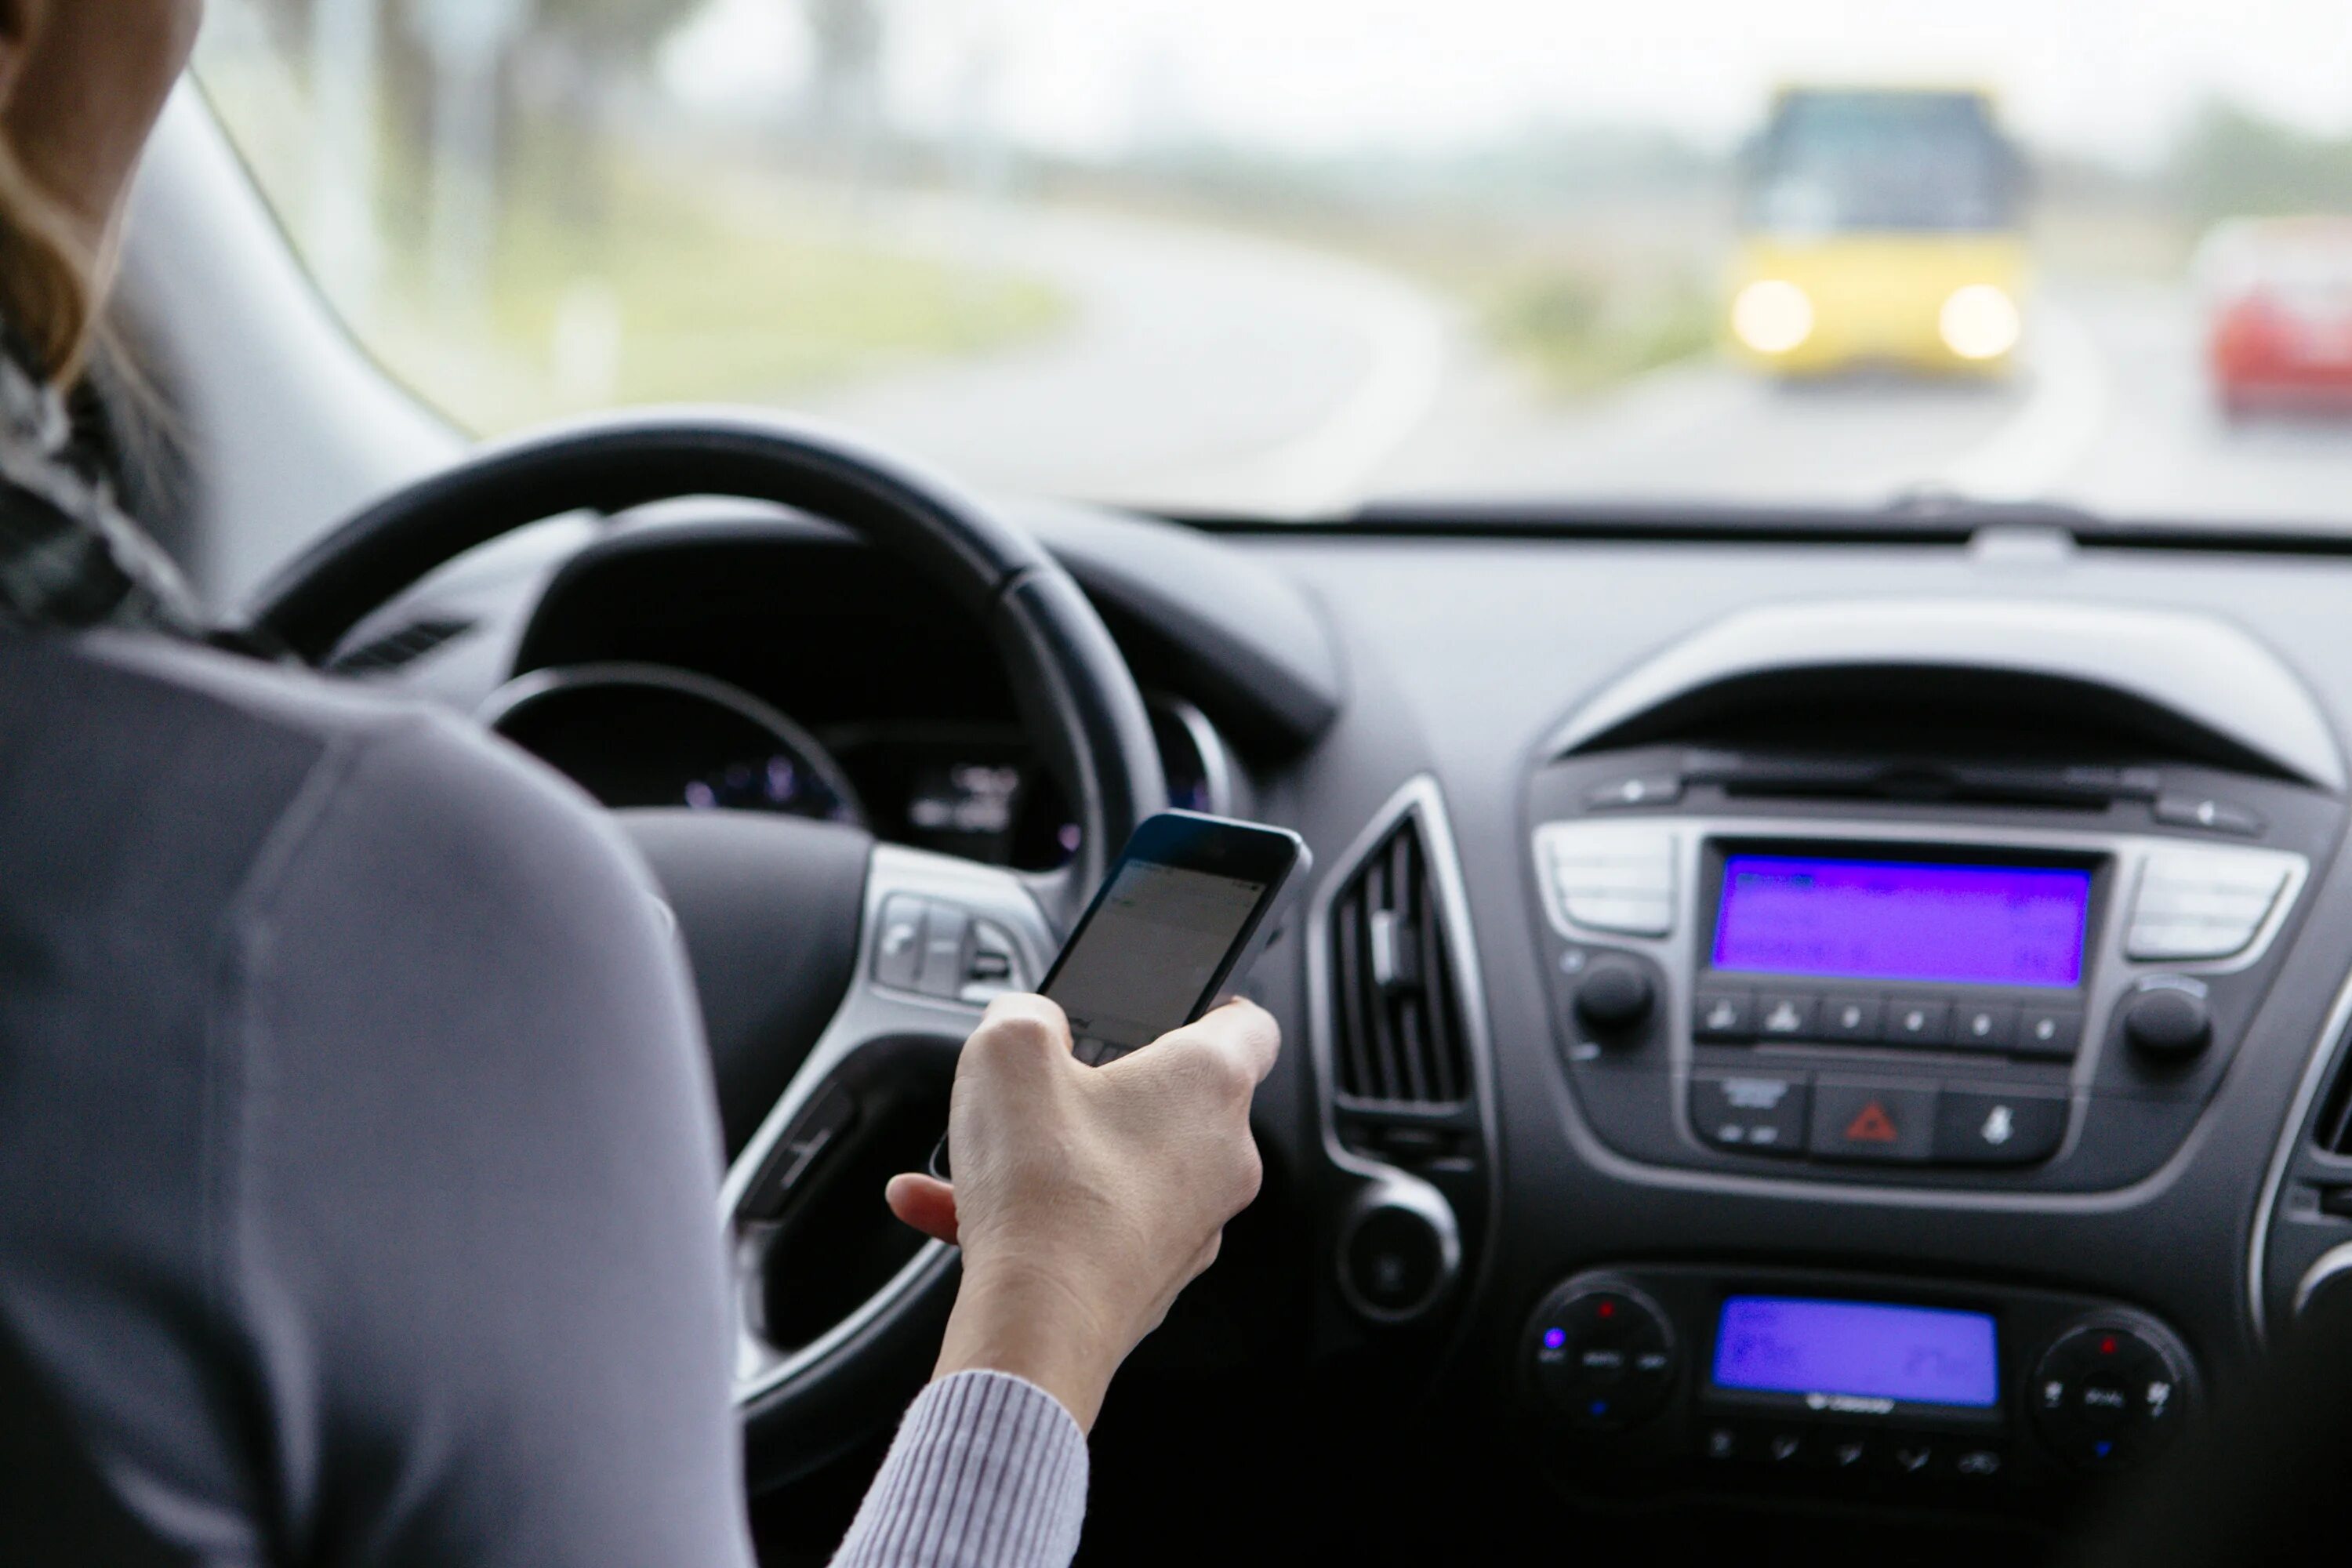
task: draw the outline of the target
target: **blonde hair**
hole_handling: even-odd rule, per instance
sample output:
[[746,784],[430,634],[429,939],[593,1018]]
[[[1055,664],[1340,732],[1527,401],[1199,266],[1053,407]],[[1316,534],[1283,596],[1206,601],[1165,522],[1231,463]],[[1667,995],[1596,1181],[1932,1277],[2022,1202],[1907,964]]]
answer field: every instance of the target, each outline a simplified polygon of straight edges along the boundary
[[95,308],[97,260],[86,254],[54,200],[27,175],[11,150],[0,141],[0,320],[13,330],[34,363],[29,368],[51,384],[68,384],[79,375],[89,350]]

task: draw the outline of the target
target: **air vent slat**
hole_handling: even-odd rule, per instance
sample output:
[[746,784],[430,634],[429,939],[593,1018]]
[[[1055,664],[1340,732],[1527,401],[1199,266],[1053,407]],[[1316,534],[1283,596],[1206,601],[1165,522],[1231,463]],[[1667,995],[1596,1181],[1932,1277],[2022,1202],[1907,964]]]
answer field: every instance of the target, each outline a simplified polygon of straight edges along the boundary
[[1329,939],[1336,991],[1334,1067],[1340,1094],[1358,1105],[1450,1109],[1465,1100],[1469,1079],[1457,998],[1451,982],[1446,936],[1418,822],[1409,817],[1366,856],[1335,898]]
[[466,618],[430,616],[415,619],[335,658],[328,668],[345,675],[367,675],[385,673],[410,664],[473,629],[475,623]]
[[2314,1130],[2315,1143],[2325,1152],[2352,1158],[2352,1052],[2340,1058],[2334,1069],[2334,1080],[2321,1103],[2321,1110]]
[[1373,1081],[1369,1049],[1370,1029],[1365,1003],[1367,977],[1365,913],[1360,889],[1352,889],[1335,905],[1334,944],[1338,977],[1339,1076],[1350,1093],[1365,1094],[1361,1086]]
[[[1467,1086],[1462,1075],[1465,1055],[1458,1026],[1449,966],[1433,963],[1424,968],[1425,1010],[1431,1035],[1429,1058],[1433,1070],[1433,1098],[1441,1101],[1458,1101],[1467,1097]],[[1422,951],[1433,953],[1444,951],[1437,908],[1424,867],[1422,870],[1417,912]]]

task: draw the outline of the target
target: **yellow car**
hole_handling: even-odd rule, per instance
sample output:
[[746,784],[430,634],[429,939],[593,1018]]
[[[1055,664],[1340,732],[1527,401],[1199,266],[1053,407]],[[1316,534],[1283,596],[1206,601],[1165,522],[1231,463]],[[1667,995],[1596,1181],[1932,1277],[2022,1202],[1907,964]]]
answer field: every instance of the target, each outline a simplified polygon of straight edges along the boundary
[[2017,216],[2018,163],[1996,127],[1988,96],[1970,90],[1895,89],[1784,89],[1745,163],[1740,239],[1727,294],[1726,327],[1734,353],[1772,374],[1803,376],[1877,364],[1930,373],[2000,374],[2010,365],[2023,338],[2028,260]]

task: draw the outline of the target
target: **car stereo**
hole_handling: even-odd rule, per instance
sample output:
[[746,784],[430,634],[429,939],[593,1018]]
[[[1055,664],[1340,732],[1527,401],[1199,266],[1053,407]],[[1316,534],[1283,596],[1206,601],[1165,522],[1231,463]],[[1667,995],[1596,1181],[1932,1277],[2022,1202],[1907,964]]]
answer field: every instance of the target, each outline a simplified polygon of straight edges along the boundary
[[[1563,1065],[1591,1130],[1622,1155],[1654,1163],[1781,1178],[2078,1191],[2114,1188],[2145,1177],[2180,1147],[2252,1016],[2309,874],[2310,857],[2286,826],[2237,805],[2181,818],[2181,831],[2137,795],[2067,811],[1758,797],[1695,786],[1647,762],[1623,781],[1593,776],[1623,758],[1556,763],[1537,774],[1530,842],[1541,942]],[[2152,798],[2170,787],[2158,770],[2141,770]]]
[[2159,1321],[2117,1303],[2058,1292],[1782,1269],[1648,1264],[1581,1272],[1548,1294],[1529,1318],[1522,1338],[1522,1384],[1531,1405],[1585,1458],[1599,1453],[1638,1464],[1709,1467],[1734,1476],[1759,1468],[1973,1487],[2129,1469],[2170,1443],[2196,1403],[2196,1367],[2179,1339]]

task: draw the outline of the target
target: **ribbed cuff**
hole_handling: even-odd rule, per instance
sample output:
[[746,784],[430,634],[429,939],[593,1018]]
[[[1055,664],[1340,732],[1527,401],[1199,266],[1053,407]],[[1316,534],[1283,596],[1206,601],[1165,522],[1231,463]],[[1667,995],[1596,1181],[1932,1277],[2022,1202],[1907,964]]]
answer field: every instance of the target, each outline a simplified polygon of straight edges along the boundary
[[1079,1542],[1087,1499],[1089,1461],[1084,1435],[1066,1407],[1045,1391],[1017,1375],[984,1370],[957,1373],[929,1385],[910,1406],[884,1465],[833,1562],[837,1568],[1057,1568],[1069,1563]]

